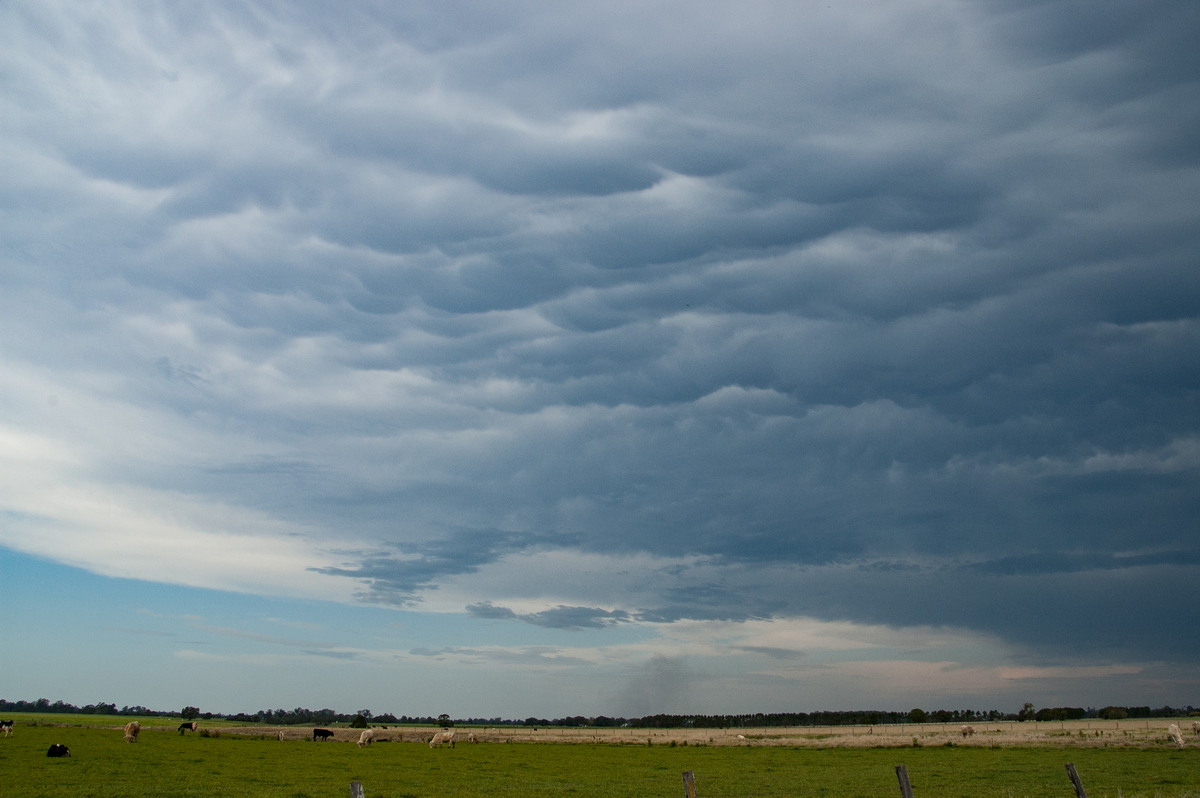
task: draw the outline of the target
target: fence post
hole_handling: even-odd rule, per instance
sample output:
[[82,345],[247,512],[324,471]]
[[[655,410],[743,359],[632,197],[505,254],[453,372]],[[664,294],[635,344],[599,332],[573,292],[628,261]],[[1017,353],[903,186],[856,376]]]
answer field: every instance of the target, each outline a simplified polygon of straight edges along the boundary
[[913,798],[913,794],[905,765],[896,765],[895,769],[899,783],[900,790],[903,798]]
[[1073,763],[1068,763],[1064,766],[1073,785],[1077,798],[1088,798],[1085,791],[1080,778]]
[[691,771],[686,771],[682,773],[682,777],[685,790],[685,798],[696,798],[696,789],[694,777],[694,773]]
[[352,781],[349,786],[350,798],[364,798],[363,788],[360,781]]

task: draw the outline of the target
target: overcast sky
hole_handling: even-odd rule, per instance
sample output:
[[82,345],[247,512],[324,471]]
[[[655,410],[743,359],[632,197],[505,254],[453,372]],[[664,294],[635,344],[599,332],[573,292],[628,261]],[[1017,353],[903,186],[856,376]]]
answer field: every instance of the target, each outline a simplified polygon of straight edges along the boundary
[[0,634],[6,646],[0,697],[232,712],[274,707],[491,717],[885,709],[1200,704],[1200,47],[1200,5],[1189,0],[802,2],[91,2],[17,0],[0,4],[0,235]]

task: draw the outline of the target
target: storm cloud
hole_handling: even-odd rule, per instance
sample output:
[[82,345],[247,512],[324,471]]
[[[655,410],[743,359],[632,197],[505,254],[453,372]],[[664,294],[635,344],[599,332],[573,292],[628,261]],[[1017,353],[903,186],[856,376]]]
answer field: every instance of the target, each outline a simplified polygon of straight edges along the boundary
[[[951,627],[997,641],[1019,662],[1157,663],[1181,670],[1200,653],[1198,581],[1200,497],[1200,54],[1187,37],[1200,28],[1200,8],[1189,2],[921,2],[900,4],[628,4],[297,3],[123,4],[8,3],[3,10],[3,265],[0,317],[3,546],[111,576],[435,612],[571,634],[671,624],[806,619],[886,628]],[[647,659],[632,682],[644,685],[690,670],[677,651]]]

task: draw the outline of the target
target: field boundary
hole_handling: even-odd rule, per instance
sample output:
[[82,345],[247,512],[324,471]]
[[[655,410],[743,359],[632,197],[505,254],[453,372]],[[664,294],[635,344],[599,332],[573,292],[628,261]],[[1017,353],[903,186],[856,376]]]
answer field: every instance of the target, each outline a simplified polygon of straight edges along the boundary
[[[691,728],[462,726],[459,744],[464,745],[469,732],[481,743],[543,743],[666,746],[773,746],[807,748],[869,747],[881,748],[934,747],[938,746],[1099,748],[1112,747],[1179,747],[1167,731],[1173,722],[1183,729],[1186,748],[1200,748],[1200,736],[1191,731],[1191,719],[1158,718],[1129,720],[1021,721],[972,722],[970,735],[964,735],[961,723],[920,723],[832,726]],[[205,736],[236,735],[275,737],[284,740],[311,740],[311,726],[241,725],[224,720],[199,721],[199,733]],[[58,726],[92,726],[119,730],[129,717],[72,715],[64,717],[12,713],[19,725]],[[373,725],[379,742],[427,742],[437,730],[433,727],[383,724]],[[139,718],[144,731],[175,730],[181,720],[162,717]],[[334,742],[357,742],[361,729],[330,724]]]

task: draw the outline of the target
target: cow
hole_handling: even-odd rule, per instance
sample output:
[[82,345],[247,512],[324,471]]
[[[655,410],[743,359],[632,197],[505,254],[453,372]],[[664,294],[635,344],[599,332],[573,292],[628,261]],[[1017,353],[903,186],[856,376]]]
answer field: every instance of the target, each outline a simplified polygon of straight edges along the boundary
[[140,723],[137,721],[130,721],[124,728],[124,738],[125,742],[130,743],[136,742],[140,731]]
[[[1191,725],[1192,731],[1195,734],[1200,735],[1200,721],[1193,721]],[[9,723],[11,729],[11,720]]]
[[325,741],[334,736],[334,732],[330,730],[322,728],[313,728],[313,737],[314,741]]
[[968,725],[963,725],[961,728],[961,733],[964,738],[971,736],[975,734],[975,730],[972,726]]
[[360,748],[368,746],[374,742],[375,730],[370,728],[364,730],[361,734],[357,744]]
[[188,722],[185,721],[178,726],[178,731],[181,736],[188,731],[196,731],[198,727],[198,723],[194,721]]
[[455,745],[455,732],[452,730],[442,730],[434,734],[429,743],[429,748],[438,747],[447,742],[452,749]]
[[467,743],[478,743],[478,739],[477,735],[473,732],[469,732],[467,736]]
[[285,733],[282,729],[277,732],[277,738],[280,742],[284,741],[285,737]]
[[7,737],[13,732],[14,726],[14,720],[0,720],[0,728],[3,728],[4,736]]
[[1173,740],[1181,747],[1185,746],[1185,742],[1180,727],[1176,724],[1172,722],[1169,726],[1168,732],[1172,740]]
[[70,753],[69,748],[65,745],[56,743],[49,746],[46,756],[49,757],[69,757]]

